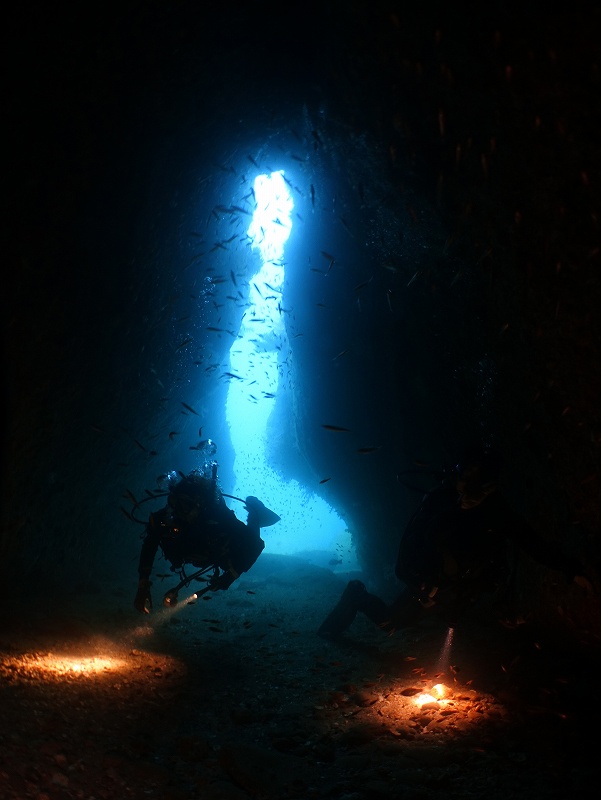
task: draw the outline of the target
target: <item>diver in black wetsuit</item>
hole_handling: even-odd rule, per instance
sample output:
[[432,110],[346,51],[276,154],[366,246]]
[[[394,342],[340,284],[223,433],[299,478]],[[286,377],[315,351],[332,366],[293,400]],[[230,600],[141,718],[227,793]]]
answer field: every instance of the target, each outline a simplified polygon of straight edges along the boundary
[[171,479],[167,506],[157,512],[151,513],[147,525],[138,565],[139,582],[133,606],[142,613],[148,613],[152,607],[150,576],[157,551],[160,547],[166,559],[171,562],[172,570],[180,570],[186,562],[197,567],[217,566],[223,572],[210,583],[211,590],[226,590],[244,572],[250,569],[266,546],[260,535],[260,529],[274,524],[281,519],[254,496],[246,497],[245,506],[248,511],[247,524],[240,521],[226,505],[223,495],[217,487],[216,472],[217,466],[214,462],[210,479],[200,470],[195,470],[185,477],[170,472]]
[[497,488],[499,465],[497,459],[477,447],[467,452],[454,473],[447,475],[440,486],[425,496],[420,507],[407,526],[399,547],[395,573],[405,586],[391,605],[368,591],[360,580],[350,581],[336,606],[321,624],[317,634],[327,638],[336,638],[348,628],[359,611],[384,630],[390,632],[414,623],[426,612],[439,612],[451,627],[460,615],[485,593],[495,592],[508,582],[509,574],[508,544],[513,544],[541,564],[562,572],[568,582],[575,582],[591,594],[593,587],[584,575],[579,561],[566,555],[553,543],[541,539],[525,520],[511,508]]

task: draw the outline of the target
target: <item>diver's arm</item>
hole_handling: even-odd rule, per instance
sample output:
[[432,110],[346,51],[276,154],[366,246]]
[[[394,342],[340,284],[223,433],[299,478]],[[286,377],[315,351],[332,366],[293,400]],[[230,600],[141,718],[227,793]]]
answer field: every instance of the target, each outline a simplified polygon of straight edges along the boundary
[[160,540],[160,526],[159,515],[151,514],[146,529],[146,534],[141,551],[138,568],[139,578],[137,591],[134,600],[134,606],[139,612],[147,614],[152,609],[151,582],[150,577],[156,553]]
[[569,556],[558,542],[547,540],[540,536],[524,517],[513,509],[502,496],[498,495],[494,500],[499,521],[506,536],[519,548],[539,564],[562,573],[568,582],[573,582],[575,577],[583,574],[583,567],[579,559]]
[[140,580],[149,580],[157,550],[159,546],[161,535],[161,525],[157,514],[150,515],[146,530],[146,535],[141,549],[138,568],[138,572]]
[[248,571],[255,563],[265,547],[265,543],[260,536],[259,529],[250,528],[236,518],[235,514],[228,509],[227,517],[223,520],[227,528],[228,547],[219,565],[225,572],[216,580],[216,588],[226,589],[244,572]]

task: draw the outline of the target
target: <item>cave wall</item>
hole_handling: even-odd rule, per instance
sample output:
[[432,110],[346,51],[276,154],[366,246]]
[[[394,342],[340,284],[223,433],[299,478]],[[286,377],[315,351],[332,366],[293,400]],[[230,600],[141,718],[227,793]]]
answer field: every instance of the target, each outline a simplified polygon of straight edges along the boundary
[[465,305],[461,295],[445,298],[436,310],[429,282],[411,280],[418,273],[430,274],[433,265],[446,260],[438,211],[408,192],[392,192],[386,151],[371,136],[359,135],[335,117],[317,115],[307,123],[309,130],[318,131],[318,142],[307,155],[308,178],[316,188],[315,201],[302,225],[303,243],[294,249],[283,299],[294,307],[294,315],[287,322],[293,362],[295,394],[292,421],[295,426],[297,447],[314,469],[313,483],[333,506],[343,510],[365,566],[376,575],[378,569],[390,570],[398,537],[419,496],[409,497],[399,474],[417,460],[431,459],[431,468],[440,468],[446,447],[459,437],[456,431],[441,430],[440,420],[449,418],[437,404],[442,401],[447,409],[454,375],[445,365],[451,357],[453,320],[462,319]]
[[[398,537],[418,498],[404,470],[439,467],[475,436],[500,447],[509,466],[503,480],[513,500],[549,535],[586,559],[595,578],[598,560],[599,337],[597,328],[599,167],[595,135],[599,122],[598,15],[593,11],[539,18],[527,5],[516,18],[500,6],[463,13],[434,2],[411,14],[401,4],[327,4],[256,21],[242,6],[226,20],[184,2],[159,8],[149,3],[126,3],[120,16],[95,19],[13,12],[10,154],[5,249],[8,272],[3,293],[4,383],[2,584],[7,593],[44,586],[53,590],[134,576],[140,528],[128,518],[130,491],[139,499],[165,470],[193,467],[199,431],[219,442],[222,478],[228,481],[232,461],[223,411],[226,386],[209,365],[223,362],[241,309],[225,302],[227,287],[206,277],[230,273],[230,253],[213,245],[229,221],[212,210],[236,199],[252,158],[283,157],[303,173],[297,208],[303,217],[283,298],[294,305],[287,325],[292,351],[292,384],[273,421],[289,427],[294,453],[273,452],[274,461],[317,487],[345,516],[366,569],[377,579],[389,577]],[[529,566],[524,582],[542,589],[546,613],[552,614],[553,576]],[[593,612],[561,585],[562,602],[574,616]],[[258,28],[273,47],[264,59],[249,32]],[[236,252],[237,269],[250,269],[252,257]],[[275,78],[271,70],[275,60],[285,65]]]
[[[396,455],[441,463],[474,437],[496,446],[505,458],[503,484],[510,497],[544,536],[561,541],[569,552],[580,554],[592,578],[598,579],[597,495],[598,441],[595,404],[598,382],[598,339],[594,317],[598,224],[598,162],[591,147],[598,118],[598,52],[591,32],[599,27],[599,14],[589,8],[577,14],[540,15],[529,4],[515,18],[500,6],[467,16],[438,9],[429,28],[398,9],[373,7],[372,28],[347,15],[347,50],[336,52],[337,102],[330,105],[331,119],[339,112],[353,127],[343,139],[343,173],[349,174],[353,162],[348,145],[354,131],[370,131],[386,152],[388,188],[393,187],[396,226],[372,224],[373,234],[392,229],[399,241],[392,251],[400,281],[382,280],[386,292],[399,300],[399,314],[371,316],[367,362],[378,375],[372,396],[357,403],[357,408],[377,407],[387,395],[396,401],[396,411],[378,416]],[[522,589],[537,612],[561,617],[596,614],[595,607],[547,571],[527,565]],[[412,501],[398,496],[388,505],[387,479],[399,469],[394,456],[370,486],[369,497],[383,514],[377,529],[387,535]],[[359,525],[365,562],[376,568],[384,551],[364,537],[376,515],[367,507]],[[404,264],[401,238],[410,234],[416,246]],[[376,183],[377,207],[381,213],[390,194]],[[345,115],[345,100],[351,93],[361,111]],[[381,343],[385,322],[394,330],[389,349]],[[348,486],[370,484],[349,468]],[[361,389],[352,378],[346,396],[361,397]],[[312,448],[315,462],[327,445],[323,439]],[[370,251],[387,258],[386,242]],[[402,401],[411,425],[403,430]]]

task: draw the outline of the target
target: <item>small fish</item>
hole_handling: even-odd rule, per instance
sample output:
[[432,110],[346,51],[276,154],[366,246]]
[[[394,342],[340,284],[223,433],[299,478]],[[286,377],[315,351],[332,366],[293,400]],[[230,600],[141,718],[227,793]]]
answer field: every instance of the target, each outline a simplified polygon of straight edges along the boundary
[[120,509],[122,513],[126,516],[129,521],[135,521],[131,514],[122,506],[120,506]]
[[194,340],[190,337],[186,339],[175,349],[177,350],[181,349],[192,342]]
[[315,189],[312,183],[310,187],[311,199],[312,206],[314,209],[315,205]]
[[182,406],[187,410],[194,414],[198,416],[200,416],[196,410],[189,405],[182,401],[180,401]]
[[158,573],[157,572],[156,577],[162,580],[172,577],[172,574],[170,573]]
[[354,236],[354,235],[349,226],[345,218],[339,215],[339,219],[341,223],[348,233],[352,236]]
[[223,633],[223,630],[217,627],[213,626],[209,626],[209,630],[215,632]]
[[132,503],[134,506],[138,506],[138,502],[135,497],[133,493],[128,489],[126,489],[124,494],[123,496],[128,498]]
[[342,559],[339,559],[333,558],[329,560],[328,564],[333,566],[338,564],[342,563]]
[[225,164],[217,163],[213,165],[225,172],[231,173],[235,173],[235,172],[232,166],[228,166]]
[[259,166],[255,159],[252,156],[248,155],[247,156],[247,157],[251,164],[257,168],[258,170],[259,168]]
[[320,485],[325,483],[331,480],[331,478],[330,477],[320,480],[319,483]]
[[135,444],[141,449],[145,452],[148,452],[146,447],[143,446],[138,440],[134,439]]
[[247,590],[247,594],[255,595],[257,593],[251,590]]
[[212,326],[208,326],[207,325],[206,330],[214,332],[229,332],[224,329],[217,327]]
[[355,292],[360,290],[369,284],[373,280],[373,276],[367,280],[361,283],[354,287]]
[[172,431],[169,433],[169,437],[170,441],[173,441],[174,437],[178,435],[178,432],[176,431]]
[[360,448],[356,451],[361,454],[367,454],[375,452],[381,449],[381,447],[379,446],[377,446],[372,447],[366,447]]
[[343,427],[332,425],[326,424],[321,425],[324,429],[336,432],[350,432],[350,429]]
[[235,274],[234,274],[233,270],[230,270],[230,273],[231,279],[234,285],[237,287],[237,283]]

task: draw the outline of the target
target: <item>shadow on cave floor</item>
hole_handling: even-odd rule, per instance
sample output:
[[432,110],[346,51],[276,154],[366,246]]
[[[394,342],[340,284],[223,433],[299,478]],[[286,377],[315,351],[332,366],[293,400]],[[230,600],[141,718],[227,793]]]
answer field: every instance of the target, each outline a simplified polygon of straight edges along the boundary
[[[583,796],[595,769],[594,742],[585,732],[593,712],[599,657],[538,635],[526,625],[514,632],[472,621],[456,632],[449,653],[443,647],[448,632],[430,621],[388,637],[361,617],[338,642],[323,641],[315,632],[350,577],[290,556],[265,556],[227,592],[169,610],[156,609],[166,585],[154,582],[154,614],[143,617],[132,608],[134,583],[48,605],[4,625],[0,633],[2,721],[0,759],[0,796],[7,798],[101,798],[152,797],[170,799],[243,800],[247,798],[413,798],[556,798]],[[443,684],[442,698],[432,687]]]

